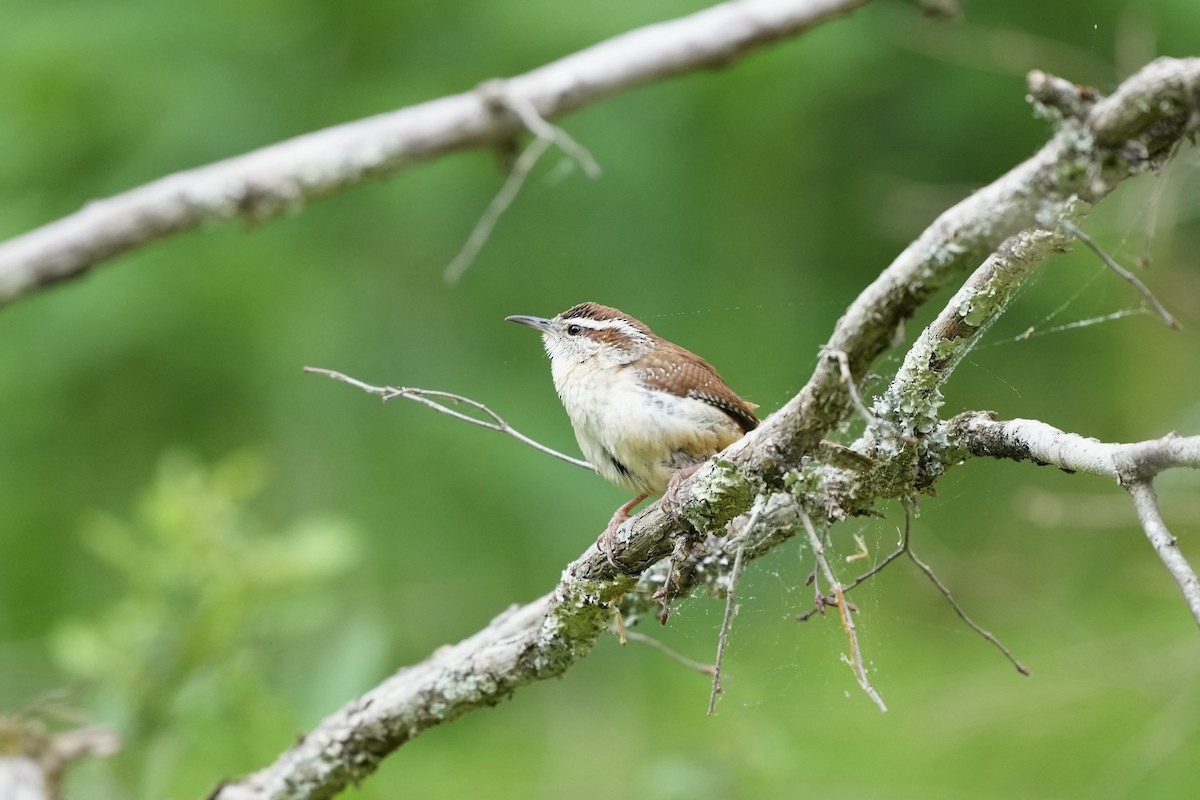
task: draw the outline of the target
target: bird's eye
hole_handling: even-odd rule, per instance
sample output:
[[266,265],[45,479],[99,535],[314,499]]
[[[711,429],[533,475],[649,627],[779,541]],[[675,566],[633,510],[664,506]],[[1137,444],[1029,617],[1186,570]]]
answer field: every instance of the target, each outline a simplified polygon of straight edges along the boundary
[[570,324],[566,329],[567,333],[573,336],[578,335],[582,332],[582,327],[577,324]]

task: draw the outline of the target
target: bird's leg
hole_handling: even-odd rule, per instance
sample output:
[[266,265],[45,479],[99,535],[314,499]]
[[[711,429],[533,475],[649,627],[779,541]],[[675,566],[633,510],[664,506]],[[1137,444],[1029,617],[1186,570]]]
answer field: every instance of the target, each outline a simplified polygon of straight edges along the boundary
[[622,523],[629,519],[632,509],[650,495],[643,493],[620,507],[613,514],[605,530],[598,538],[596,543],[599,550],[605,554],[607,560],[615,569],[617,566],[613,554],[613,546],[615,533]]
[[662,497],[661,508],[679,523],[685,523],[681,512],[682,500],[680,493],[680,489],[683,482],[694,474],[703,462],[677,469],[671,476]]

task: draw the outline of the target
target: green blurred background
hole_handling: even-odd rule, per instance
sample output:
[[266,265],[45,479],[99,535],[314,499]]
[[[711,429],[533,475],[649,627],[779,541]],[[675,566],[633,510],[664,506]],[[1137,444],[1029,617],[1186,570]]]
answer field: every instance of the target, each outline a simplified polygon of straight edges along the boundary
[[[0,310],[0,711],[56,692],[87,721],[116,726],[127,742],[117,757],[79,765],[72,775],[72,797],[191,798],[267,762],[325,715],[395,670],[475,631],[506,606],[545,593],[625,497],[599,479],[498,436],[402,402],[389,405],[300,368],[333,367],[372,382],[446,389],[484,401],[533,438],[576,453],[535,335],[502,321],[507,314],[552,314],[587,298],[618,306],[714,362],[738,391],[771,411],[801,387],[839,312],[937,213],[1035,151],[1050,131],[1024,101],[1024,72],[1037,67],[1106,91],[1155,55],[1195,55],[1200,36],[1196,0],[967,2],[964,22],[928,21],[904,2],[881,2],[737,64],[625,93],[560,121],[603,165],[597,181],[548,156],[460,284],[450,289],[441,275],[503,180],[492,153],[463,153],[327,199],[261,227],[221,224],[143,249],[78,280]],[[422,736],[397,752],[355,797],[579,797],[1180,798],[1200,781],[1200,636],[1118,489],[1097,480],[1007,463],[978,462],[949,475],[923,504],[914,542],[979,622],[998,634],[1035,673],[1026,679],[960,623],[926,579],[902,562],[854,596],[873,681],[892,708],[880,715],[838,659],[846,644],[836,620],[791,621],[810,602],[808,554],[792,543],[747,570],[717,717],[704,718],[709,682],[644,646],[605,639],[565,677]],[[701,8],[686,2],[359,2],[2,0],[0,33],[0,238],[14,236],[102,196],[298,134],[461,90],[534,67],[622,31]],[[1090,216],[1085,228],[1126,265],[1149,261],[1145,279],[1185,325],[1169,332],[1085,249],[1051,259],[948,387],[946,413],[985,407],[1115,441],[1200,431],[1200,196],[1196,149],[1187,146],[1166,173],[1129,182]],[[712,660],[722,605],[702,598],[680,605],[667,629],[645,630],[694,659]],[[1200,477],[1170,473],[1158,482],[1165,513],[1194,563],[1200,560]],[[902,517],[893,507],[887,519],[841,525],[834,537],[847,554],[860,533],[876,555],[891,548]]]

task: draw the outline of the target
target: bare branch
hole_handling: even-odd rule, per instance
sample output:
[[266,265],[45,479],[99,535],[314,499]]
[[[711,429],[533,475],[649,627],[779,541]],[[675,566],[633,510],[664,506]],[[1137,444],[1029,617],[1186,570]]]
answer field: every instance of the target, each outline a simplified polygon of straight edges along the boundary
[[74,761],[87,756],[111,756],[120,749],[120,738],[112,730],[101,727],[83,727],[55,734],[50,733],[40,719],[33,717],[0,715],[0,798],[7,800],[60,800],[65,773]]
[[1152,158],[1163,153],[1200,124],[1195,108],[1200,100],[1200,58],[1176,59],[1163,57],[1155,60],[1124,81],[1110,97],[1098,101],[1088,114],[1087,125],[1102,147],[1123,147],[1137,139],[1147,155]]
[[1041,465],[1053,465],[1070,472],[1080,472],[1109,478],[1124,486],[1130,494],[1145,532],[1182,592],[1196,622],[1200,626],[1200,579],[1179,551],[1176,541],[1162,521],[1151,482],[1158,473],[1171,468],[1200,469],[1200,436],[1183,437],[1173,433],[1155,440],[1126,444],[1105,443],[1062,431],[1043,422],[1019,419],[1002,422],[985,413],[970,411],[944,423],[942,430],[946,438],[948,460],[958,459],[963,453],[1032,462]]
[[[510,140],[525,126],[517,115],[496,114],[483,92],[470,91],[321,130],[210,165],[170,175],[130,191],[89,204],[77,212],[0,245],[0,303],[9,302],[43,286],[80,275],[94,265],[163,238],[217,220],[237,218],[260,221],[298,209],[311,200],[368,180],[399,173],[424,161],[459,150],[491,146]],[[527,104],[543,119],[552,119],[637,86],[706,68],[733,63],[752,50],[801,33],[825,21],[849,13],[870,0],[731,0],[680,18],[630,31],[504,82],[507,95],[516,110]]]
[[1081,86],[1059,77],[1034,69],[1028,74],[1027,79],[1030,100],[1044,107],[1056,109],[1059,113],[1075,118],[1082,119],[1095,103],[1099,96],[1095,89]]
[[1126,444],[1106,443],[1064,431],[1039,421],[1020,419],[1001,421],[984,412],[967,412],[943,423],[940,433],[945,434],[950,452],[958,448],[972,455],[1028,461],[1041,465],[1052,465],[1069,472],[1081,472],[1111,479],[1125,485],[1152,478],[1164,470],[1177,467],[1200,469],[1200,436],[1185,437],[1172,433],[1158,439]]
[[1177,320],[1172,316],[1137,276],[1122,267],[1085,233],[1069,221],[1065,220],[1061,223],[1063,228],[1076,237],[1088,247],[1111,269],[1134,286],[1153,307],[1157,313],[1167,326],[1177,329],[1181,327]]
[[714,676],[717,670],[716,666],[702,663],[689,658],[679,653],[662,642],[652,637],[636,631],[624,631],[623,635],[627,640],[646,645],[658,651],[672,660],[690,669],[709,676]]
[[841,378],[841,383],[846,386],[850,396],[852,405],[869,426],[875,425],[877,421],[864,403],[859,392],[851,371],[848,358],[845,352],[835,349],[826,349],[822,352],[827,356],[834,358],[838,362]]
[[1176,538],[1171,534],[1163,520],[1158,506],[1156,494],[1150,480],[1139,480],[1128,484],[1126,488],[1132,499],[1139,519],[1147,537],[1182,592],[1196,622],[1200,625],[1200,582],[1195,571],[1180,552]]
[[[323,375],[356,387],[369,393],[378,395],[386,402],[399,397],[417,402],[429,408],[457,419],[508,435],[539,451],[579,467],[594,471],[594,467],[589,463],[554,450],[522,434],[484,404],[461,395],[447,392],[409,387],[386,387],[374,386],[333,370],[307,366],[302,369],[307,373]],[[457,411],[440,402],[446,400],[467,405],[486,415],[490,420],[481,419]]]
[[910,558],[940,591],[963,622],[1002,652],[1006,657],[1020,673],[1027,676],[1031,675],[1030,670],[1017,660],[1010,650],[991,633],[974,622],[965,612],[955,599],[949,589],[938,577],[931,567],[921,560],[911,548],[906,552]]

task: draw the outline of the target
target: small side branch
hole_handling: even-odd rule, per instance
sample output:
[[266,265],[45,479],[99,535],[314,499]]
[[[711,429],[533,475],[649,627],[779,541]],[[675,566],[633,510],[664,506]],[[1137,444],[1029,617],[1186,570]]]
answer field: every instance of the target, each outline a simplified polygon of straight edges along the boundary
[[1182,592],[1194,619],[1200,626],[1200,582],[1194,569],[1184,558],[1160,515],[1151,481],[1161,472],[1173,468],[1200,469],[1200,436],[1183,437],[1173,433],[1155,440],[1123,444],[1106,443],[1063,431],[1042,422],[1022,419],[999,421],[986,412],[968,412],[945,422],[940,431],[948,445],[939,457],[943,467],[967,455],[996,457],[1056,466],[1066,471],[1086,473],[1111,479],[1123,486],[1130,494],[1144,531]]
[[653,637],[631,630],[624,630],[619,634],[623,640],[636,642],[650,647],[683,666],[706,675],[713,676],[716,672],[716,666],[702,663],[681,654]]
[[1062,227],[1082,242],[1090,249],[1111,269],[1122,278],[1133,285],[1153,307],[1156,312],[1167,326],[1176,329],[1181,327],[1177,320],[1172,316],[1138,277],[1121,266],[1089,236],[1068,220],[1063,220]]
[[1015,294],[1044,258],[1066,239],[1043,229],[1030,229],[1010,237],[978,267],[933,322],[929,324],[913,344],[889,387],[876,402],[875,409],[889,424],[886,428],[869,429],[858,449],[867,449],[878,438],[900,434],[902,438],[923,437],[935,428],[943,400],[941,388],[993,321],[1001,315]]
[[943,423],[938,434],[948,445],[941,458],[945,464],[952,463],[952,457],[971,455],[1027,461],[1040,465],[1051,465],[1070,472],[1086,473],[1124,483],[1148,480],[1170,467],[1200,469],[1200,436],[1182,436],[1172,433],[1157,439],[1134,443],[1107,443],[1061,430],[1044,422],[1024,419],[998,420],[989,412],[965,412]]
[[1156,494],[1150,481],[1136,481],[1125,487],[1130,495],[1144,532],[1183,594],[1195,620],[1200,624],[1200,579],[1180,551],[1177,540],[1170,532],[1161,516]]
[[939,578],[930,566],[921,560],[912,550],[908,549],[907,554],[913,562],[929,579],[943,595],[958,617],[969,627],[1003,653],[1006,657],[1020,673],[1027,676],[1031,675],[1030,670],[1018,660],[1012,653],[996,636],[973,621],[965,612],[953,596],[950,590]]
[[527,98],[509,91],[504,81],[490,81],[479,88],[490,107],[512,112],[535,138],[516,161],[501,189],[493,199],[459,252],[444,271],[444,278],[448,284],[455,284],[471,265],[489,238],[494,227],[516,198],[528,177],[542,156],[553,145],[558,146],[564,153],[577,162],[589,177],[595,178],[600,175],[600,168],[590,152],[560,128],[548,122]]
[[[384,402],[397,398],[409,399],[434,410],[460,420],[508,435],[541,452],[582,468],[595,470],[590,463],[567,455],[542,444],[519,432],[484,404],[461,395],[448,392],[408,387],[374,386],[334,370],[305,366],[304,372],[323,375],[356,387],[368,393],[379,395]],[[489,419],[482,419],[458,411],[446,405],[443,401],[467,405],[485,415]]]
[[[957,615],[973,630],[1001,651],[1021,674],[1030,675],[1030,671],[1014,657],[1010,650],[991,633],[977,624],[968,616],[955,599],[949,589],[940,579],[931,567],[919,558],[911,548],[911,528],[912,510],[909,503],[904,501],[905,523],[899,547],[870,570],[857,578],[841,590],[843,594],[874,577],[890,564],[902,556],[907,555],[914,563],[942,593]],[[796,617],[796,621],[806,621],[817,613],[823,611],[822,603],[818,602],[813,608]]]
[[707,712],[710,717],[714,714],[718,696],[724,691],[720,682],[724,657],[733,620],[736,610],[736,589],[741,573],[746,546],[745,538],[756,526],[766,506],[766,494],[758,493],[749,518],[744,529],[742,541],[737,548],[733,564],[729,573],[726,591],[726,605],[718,642],[717,654],[712,673],[712,685]]
[[824,355],[834,358],[838,363],[842,382],[847,388],[853,405],[869,427],[876,424],[876,419],[868,409],[861,397],[851,371],[848,356],[844,351],[838,349],[826,347],[823,351]]
[[863,660],[857,636],[856,627],[847,604],[842,587],[832,570],[824,554],[824,546],[807,513],[800,508],[799,515],[809,539],[818,567],[830,585],[838,607],[839,617],[849,643],[850,655],[844,658],[851,668],[860,687],[882,711],[887,712],[887,706],[870,682]]

